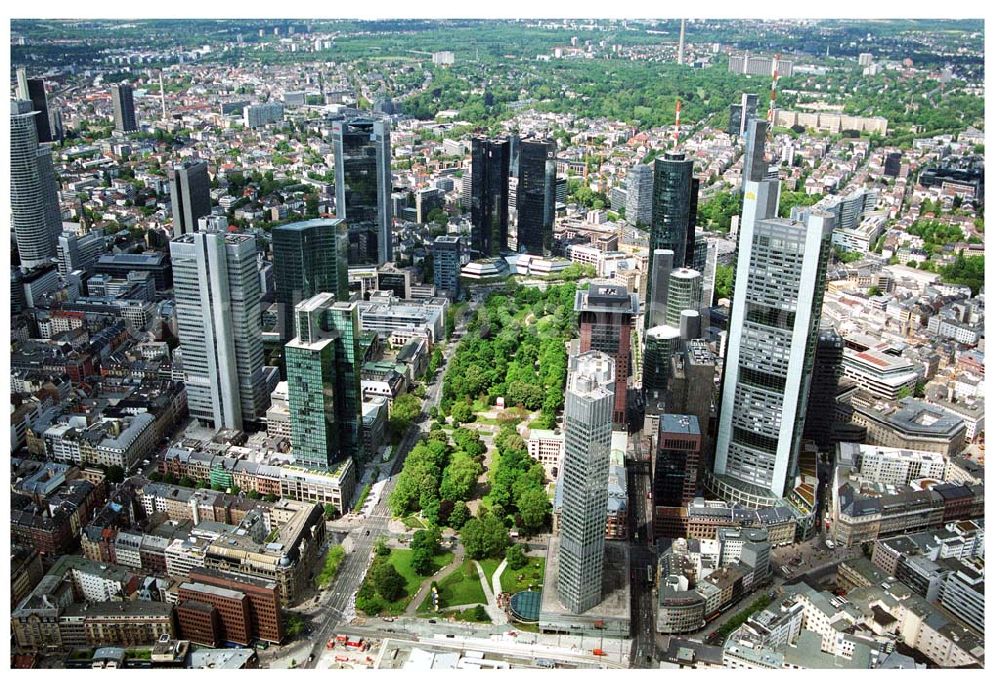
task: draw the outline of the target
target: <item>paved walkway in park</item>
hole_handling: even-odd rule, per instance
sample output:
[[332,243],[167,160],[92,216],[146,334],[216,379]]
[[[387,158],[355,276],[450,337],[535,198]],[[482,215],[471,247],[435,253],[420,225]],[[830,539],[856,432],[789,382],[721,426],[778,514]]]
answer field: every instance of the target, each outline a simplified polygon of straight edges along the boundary
[[498,595],[502,592],[501,581],[501,576],[507,566],[506,557],[499,565],[493,574],[492,584],[494,595]]
[[[476,567],[479,574],[481,586],[487,599],[487,604],[486,609],[494,625],[502,625],[507,623],[506,616],[498,606],[496,600],[496,595],[491,590],[485,573],[479,562],[476,560]],[[499,572],[504,566],[506,561],[498,568]],[[496,575],[494,575],[494,581],[498,582]]]
[[437,582],[446,577],[456,570],[464,563],[464,549],[459,541],[457,542],[453,551],[454,555],[453,561],[443,568],[434,575],[425,580],[404,612],[405,616],[414,616],[418,608],[428,593],[432,582]]

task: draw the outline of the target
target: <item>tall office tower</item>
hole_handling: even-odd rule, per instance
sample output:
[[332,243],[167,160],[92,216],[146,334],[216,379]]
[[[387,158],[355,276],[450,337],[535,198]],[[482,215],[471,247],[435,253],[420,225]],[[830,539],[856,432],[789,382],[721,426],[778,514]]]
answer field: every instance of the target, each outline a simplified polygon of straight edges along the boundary
[[728,133],[735,136],[743,135],[746,132],[749,122],[757,117],[758,99],[758,95],[755,94],[743,93],[741,99],[741,103],[731,105]]
[[[729,323],[714,472],[707,486],[718,497],[753,507],[772,505],[794,486],[805,418],[833,227],[833,216],[818,210],[810,213],[805,223],[784,219],[744,220],[739,243],[740,256],[735,276],[735,290]],[[748,191],[767,184],[750,182]]]
[[45,88],[44,79],[27,78],[26,71],[22,66],[17,69],[18,91],[18,99],[30,101],[32,110],[40,114],[34,118],[39,143],[47,143],[53,141],[53,136],[50,124],[49,110]]
[[645,327],[649,328],[664,324],[666,320],[667,299],[669,292],[670,275],[673,271],[674,253],[668,249],[657,249],[652,251],[650,256],[648,284],[649,288],[645,310]]
[[337,380],[337,338],[327,323],[326,308],[336,301],[334,295],[324,293],[309,298],[296,305],[294,313],[297,336],[285,345],[285,359],[288,377],[288,398],[291,428],[292,452],[297,463],[307,466],[324,468],[332,466],[343,457],[340,441],[340,423],[337,416],[337,394],[340,386]]
[[687,504],[695,498],[698,489],[702,460],[703,435],[698,417],[686,414],[664,414],[659,416],[659,424],[655,442],[655,450],[652,456],[653,531],[654,537],[672,539],[686,536],[685,516]]
[[459,237],[443,235],[436,238],[433,245],[434,283],[436,289],[439,294],[443,294],[453,300],[458,298],[461,290],[460,285],[461,253],[461,242]]
[[58,107],[51,107],[49,110],[49,124],[52,140],[52,141],[61,142],[64,140],[65,136],[64,126],[62,112]]
[[26,67],[17,67],[16,71],[17,85],[17,98],[24,101],[30,101],[30,95],[28,89]]
[[818,337],[809,395],[804,433],[804,438],[812,440],[824,448],[832,445],[831,437],[832,429],[835,419],[836,398],[838,391],[838,385],[842,372],[842,365],[844,346],[844,339],[832,328],[827,328],[820,331]]
[[111,93],[115,127],[117,131],[126,133],[130,132],[134,132],[138,130],[133,95],[133,91],[131,86],[127,84],[116,84],[111,86]]
[[698,229],[695,234],[691,245],[692,251],[689,267],[701,273],[706,262],[708,242],[703,231]]
[[175,238],[170,243],[178,332],[182,351],[189,410],[194,418],[210,422],[217,428],[244,429],[263,417],[268,405],[268,397],[263,370],[264,362],[260,309],[261,291],[257,265],[257,250],[254,236],[242,234],[194,232]]
[[654,175],[651,230],[649,239],[651,252],[657,249],[671,249],[674,253],[674,266],[690,266],[693,259],[694,232],[697,212],[698,180],[693,177],[693,161],[684,159],[683,153],[668,153],[662,158],[657,158],[654,163]]
[[[766,139],[768,125],[767,121],[755,119],[748,125],[745,138],[742,180],[742,190],[745,198],[749,182],[760,182],[768,180],[769,164],[765,161]],[[777,214],[777,203],[775,202],[773,215]],[[741,215],[741,227],[745,220]],[[777,202],[777,193],[773,197]]]
[[551,254],[555,207],[555,166],[556,144],[553,139],[521,139],[518,148],[516,168],[517,176],[516,226],[517,242],[516,251],[524,251],[531,254],[547,256]]
[[613,413],[613,422],[616,428],[622,428],[627,424],[628,410],[628,379],[631,362],[631,333],[634,319],[638,314],[638,295],[629,293],[623,286],[591,284],[588,289],[576,291],[575,308],[579,318],[580,332],[580,352],[601,351],[615,359],[615,395]]
[[275,284],[275,299],[278,304],[279,321],[278,326],[281,338],[285,343],[296,336],[294,322],[295,310],[298,304],[321,293],[332,293],[337,301],[347,301],[349,297],[348,280],[348,228],[343,219],[314,219],[280,226],[272,230],[272,242]]
[[472,229],[471,248],[482,258],[498,255],[505,245],[505,235],[508,222],[508,203],[511,145],[508,139],[491,140],[483,138],[473,138],[472,143],[471,218]]
[[[701,274],[690,268],[676,268],[667,275],[666,294],[660,302],[657,295],[651,299],[651,309],[656,312],[647,312],[647,322],[654,323],[645,331],[643,358],[643,391],[647,412],[657,414],[669,411],[669,387],[673,372],[672,362],[675,355],[684,351],[685,342],[700,337],[700,314],[703,291]],[[652,270],[660,280],[665,272],[658,266]],[[650,284],[654,295],[663,293]]]
[[627,177],[627,186],[626,209],[625,215],[626,221],[634,225],[642,225],[649,226],[652,221],[653,179],[653,168],[643,163],[630,168]]
[[59,275],[65,276],[77,270],[81,270],[91,276],[95,271],[96,263],[105,248],[103,236],[95,232],[89,232],[79,235],[64,232],[57,239],[58,246],[57,251]]
[[700,314],[702,294],[702,276],[698,271],[687,268],[678,268],[671,272],[669,280],[669,293],[667,299],[665,318],[666,324],[680,329],[681,323],[681,315],[683,311],[691,310]]
[[520,154],[520,138],[516,134],[509,137],[510,161],[508,169],[507,190],[507,222],[505,226],[504,249],[514,252],[518,252],[518,188],[519,178],[518,165]]
[[209,216],[212,210],[210,192],[211,186],[208,174],[208,163],[203,160],[194,160],[173,166],[171,181],[171,197],[173,220],[173,233],[175,237],[197,230],[198,218]]
[[33,111],[25,113],[12,113],[10,119],[11,167],[11,221],[15,235],[21,268],[27,270],[44,263],[56,256],[57,240],[62,228],[56,181],[49,148],[39,145],[34,118],[41,114]]
[[557,177],[555,181],[555,202],[565,205],[567,198],[567,177]]
[[680,33],[678,51],[677,63],[680,65],[684,65],[685,43],[685,27],[686,21],[685,19],[681,19]]
[[588,351],[569,358],[568,375],[565,399],[565,446],[563,468],[563,506],[560,521],[559,567],[557,581],[557,592],[559,601],[574,614],[581,614],[601,601],[605,530],[607,521],[608,481],[613,408],[615,399],[615,359],[598,351]]
[[362,119],[333,122],[333,143],[335,160],[337,217],[346,221],[349,229],[349,264],[378,265],[393,261],[391,198],[392,187],[390,125],[387,121]]
[[900,175],[902,154],[899,152],[886,153],[884,164],[884,175],[896,178]]
[[[328,463],[331,454],[338,460],[349,456],[359,459],[363,449],[361,436],[362,422],[361,365],[363,358],[360,345],[361,330],[357,303],[338,301],[333,293],[321,293],[298,304],[295,315],[297,340],[286,344],[286,361],[289,348],[297,348],[291,361],[286,362],[288,373],[290,414],[293,422],[293,437],[296,417],[303,416],[304,455],[308,452],[314,464]],[[332,373],[324,363],[318,375],[309,371],[319,369],[319,365],[330,358],[334,360]],[[336,450],[333,446],[334,434],[330,426],[330,415],[336,423]],[[308,404],[310,411],[300,411],[294,403]],[[321,401],[323,410],[322,419],[316,409]],[[332,355],[326,342],[332,340]],[[336,385],[332,391],[326,390],[331,384]],[[293,392],[299,393],[293,401]],[[332,398],[333,410],[329,405]]]
[[[713,303],[716,274],[718,258],[718,246],[715,240],[707,241],[705,260],[703,266],[700,270],[702,274],[703,289],[702,306],[703,310],[710,309]],[[708,327],[707,321],[707,317],[703,319],[703,326]]]

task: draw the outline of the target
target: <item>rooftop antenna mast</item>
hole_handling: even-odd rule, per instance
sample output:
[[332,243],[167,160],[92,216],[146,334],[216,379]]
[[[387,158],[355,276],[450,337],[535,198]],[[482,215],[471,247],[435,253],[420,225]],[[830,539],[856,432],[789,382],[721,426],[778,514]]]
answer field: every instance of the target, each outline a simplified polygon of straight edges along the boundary
[[776,108],[777,86],[779,75],[778,71],[780,54],[776,54],[773,61],[772,78],[768,115],[769,131],[769,135],[775,124],[776,120]]
[[678,146],[679,142],[680,126],[680,121],[681,101],[679,97],[676,99],[675,114],[674,143],[674,149],[676,150]]

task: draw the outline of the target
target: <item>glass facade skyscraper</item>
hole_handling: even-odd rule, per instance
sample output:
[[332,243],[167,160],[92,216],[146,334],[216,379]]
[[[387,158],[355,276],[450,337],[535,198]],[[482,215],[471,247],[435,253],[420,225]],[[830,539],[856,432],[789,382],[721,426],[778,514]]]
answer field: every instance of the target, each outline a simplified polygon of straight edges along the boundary
[[294,309],[298,336],[285,345],[285,357],[288,380],[288,397],[291,431],[292,452],[297,463],[305,466],[326,468],[333,465],[343,456],[340,441],[340,429],[337,414],[337,362],[335,333],[325,311],[333,299],[332,295],[320,294],[302,302]]
[[194,232],[176,238],[170,242],[176,314],[189,408],[192,417],[211,422],[217,428],[241,429],[259,420],[266,411],[268,398],[263,371],[264,364],[260,309],[261,293],[255,237],[247,234]]
[[639,310],[638,296],[621,286],[592,284],[585,290],[577,290],[574,309],[578,313],[580,329],[580,352],[599,351],[609,355],[615,360],[615,398],[613,414],[613,422],[618,429],[626,426],[628,415],[628,380],[631,363],[631,337],[632,323]]
[[640,224],[649,226],[652,220],[653,168],[645,164],[640,164],[631,168],[628,173],[627,182],[626,210],[625,215],[626,221],[636,225]]
[[[741,227],[734,297],[730,315],[713,477],[709,479],[708,489],[718,497],[752,507],[771,506],[794,486],[805,418],[833,227],[833,215],[822,211],[812,211],[805,222],[776,218],[748,221]],[[776,182],[749,182],[748,195],[764,184]]]
[[460,293],[461,241],[457,236],[442,235],[436,238],[433,246],[434,284],[439,294],[443,294],[452,299],[456,299]]
[[360,323],[357,303],[338,301],[333,293],[321,293],[298,304],[295,310],[296,338],[285,345],[294,456],[303,463],[316,466],[329,465],[348,456],[358,458],[362,450],[361,435],[362,418]]
[[607,521],[608,487],[612,418],[615,396],[615,360],[600,351],[589,351],[570,357],[565,398],[565,452],[562,475],[563,487],[563,505],[560,520],[559,564],[557,591],[560,602],[572,613],[580,614],[601,602],[605,531]]
[[337,217],[346,221],[349,231],[349,264],[354,265],[382,264],[393,260],[392,217],[391,193],[392,189],[390,126],[387,121],[363,119],[333,122],[333,142],[335,161]]
[[210,192],[211,188],[208,172],[208,163],[203,160],[185,162],[173,168],[171,186],[171,197],[174,237],[195,231],[200,217],[208,216],[212,213]]
[[349,297],[348,282],[348,228],[344,219],[313,219],[280,226],[272,230],[272,244],[274,264],[275,295],[279,308],[279,330],[282,340],[287,341],[295,337],[294,313],[297,304],[318,294],[326,292],[333,294],[338,301],[347,301]]
[[510,216],[515,220],[517,239],[517,250],[537,255],[547,255],[551,253],[553,229],[555,214],[555,165],[556,143],[550,139],[521,139],[517,145],[516,178],[516,212]]
[[508,206],[511,145],[508,139],[491,140],[483,138],[473,138],[472,145],[471,222],[472,226],[471,248],[477,253],[477,259],[498,255],[505,245],[508,222]]
[[[684,155],[679,153],[667,153],[665,157],[655,159],[654,167],[652,219],[649,242],[650,254],[658,249],[668,249],[674,251],[674,266],[689,266],[693,263],[694,249],[694,238],[699,181],[693,177],[693,160],[684,160]],[[650,290],[648,287],[646,301],[647,307],[650,302]],[[651,255],[649,266],[654,261]],[[652,271],[646,279],[651,279]]]
[[32,111],[27,113],[12,113],[10,117],[11,201],[12,223],[17,244],[21,267],[26,270],[45,263],[56,256],[57,241],[62,229],[62,225],[57,193],[57,185],[49,147],[39,146],[35,119],[40,113]]
[[111,91],[113,114],[116,130],[125,133],[138,131],[138,128],[133,97],[133,91],[131,86],[127,84],[116,84],[111,86]]

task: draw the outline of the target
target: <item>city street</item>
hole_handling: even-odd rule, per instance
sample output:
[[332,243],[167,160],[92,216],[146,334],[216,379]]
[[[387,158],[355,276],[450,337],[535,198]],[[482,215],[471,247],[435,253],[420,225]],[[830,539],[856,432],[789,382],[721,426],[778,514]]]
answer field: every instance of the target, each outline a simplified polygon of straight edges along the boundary
[[[354,619],[354,599],[373,558],[374,546],[379,539],[389,535],[389,524],[391,517],[388,500],[399,476],[399,472],[406,457],[421,435],[427,432],[430,420],[429,413],[440,404],[443,369],[427,389],[427,394],[417,421],[412,424],[400,443],[392,462],[388,480],[377,503],[367,518],[360,519],[361,524],[350,532],[352,547],[341,564],[340,569],[330,589],[321,595],[319,606],[321,611],[311,618],[314,630],[311,637],[313,661],[301,663],[304,668],[313,668],[326,643],[337,625]],[[456,322],[454,337],[459,337],[464,328],[465,320],[474,308],[471,304]],[[444,365],[450,359],[457,347],[458,339],[453,337],[444,351]]]
[[631,666],[638,668],[659,667],[659,659],[656,641],[656,605],[654,593],[654,584],[650,579],[650,572],[655,580],[657,564],[655,550],[651,548],[652,526],[652,504],[649,494],[651,489],[650,462],[638,460],[640,432],[629,437],[631,452],[626,461],[628,477],[630,528],[628,537],[631,543],[631,601],[632,613],[631,626],[634,639]]

